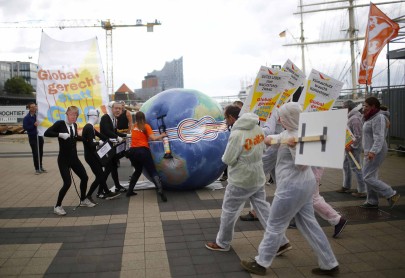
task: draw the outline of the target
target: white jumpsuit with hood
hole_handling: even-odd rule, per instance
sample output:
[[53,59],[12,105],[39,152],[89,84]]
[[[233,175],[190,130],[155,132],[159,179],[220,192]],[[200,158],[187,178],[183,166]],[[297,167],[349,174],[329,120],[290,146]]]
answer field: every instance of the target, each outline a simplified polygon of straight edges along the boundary
[[[283,144],[279,148],[277,158],[276,171],[277,185],[264,237],[259,246],[259,254],[255,258],[256,262],[260,265],[267,268],[271,265],[274,258],[285,235],[286,230],[292,218],[295,217],[295,221],[298,229],[310,244],[318,258],[318,263],[321,269],[329,270],[337,266],[338,263],[324,232],[315,218],[312,198],[317,185],[313,172],[310,166],[295,165],[295,147],[293,148]],[[283,105],[280,109],[280,120],[286,130],[276,137],[281,139],[293,137],[297,137],[298,130],[299,116],[302,110],[299,104],[291,102]]]
[[[267,175],[271,174],[275,183],[276,183],[275,172],[275,167],[277,158],[277,154],[278,148],[275,146],[269,146],[265,151],[262,158],[263,164],[263,168],[267,180]],[[263,131],[265,136],[277,134],[280,134],[284,129],[278,120],[279,114],[278,108],[275,107],[272,112],[271,116],[267,119],[263,127]]]
[[[386,115],[385,111],[380,111],[364,122],[363,129],[363,146],[364,150],[363,169],[363,178],[366,185],[367,193],[367,203],[374,205],[378,205],[380,195],[386,198],[390,198],[397,193],[393,188],[378,178],[378,171],[384,160],[388,150],[387,144],[385,139],[388,132]],[[374,159],[370,160],[368,158],[368,153],[372,151],[375,155]]]
[[[266,227],[266,222],[268,218],[270,209],[270,203],[266,201],[266,193],[264,187],[266,181],[263,169],[262,156],[265,146],[263,141],[264,137],[263,131],[258,124],[259,119],[258,116],[252,113],[245,113],[236,121],[232,128],[228,143],[222,159],[223,162],[228,165],[228,183],[225,193],[222,208],[220,227],[216,240],[216,244],[223,248],[228,248],[232,240],[234,231],[234,227],[239,215],[243,208],[245,201],[250,200],[263,227]],[[281,241],[284,245],[288,242],[285,237]]]

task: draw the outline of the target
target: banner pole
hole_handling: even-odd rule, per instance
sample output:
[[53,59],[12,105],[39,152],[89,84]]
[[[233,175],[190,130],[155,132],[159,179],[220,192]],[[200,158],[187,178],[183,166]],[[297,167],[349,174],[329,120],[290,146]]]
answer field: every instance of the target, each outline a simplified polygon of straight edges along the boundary
[[358,169],[361,170],[361,167],[353,155],[351,151],[348,152],[351,158],[355,164]]
[[[326,141],[327,139],[327,135],[316,135],[314,136],[295,137],[293,137],[295,143],[304,142],[311,142]],[[285,138],[280,140],[276,139],[271,139],[271,145],[278,144],[287,144],[289,143],[289,139],[287,138]],[[272,136],[270,135],[269,135],[270,137]]]
[[42,172],[42,167],[40,159],[39,144],[39,139],[38,130],[37,133],[37,139],[36,137],[37,141],[36,139],[37,143],[37,153],[38,159],[37,157],[38,161],[39,171]]

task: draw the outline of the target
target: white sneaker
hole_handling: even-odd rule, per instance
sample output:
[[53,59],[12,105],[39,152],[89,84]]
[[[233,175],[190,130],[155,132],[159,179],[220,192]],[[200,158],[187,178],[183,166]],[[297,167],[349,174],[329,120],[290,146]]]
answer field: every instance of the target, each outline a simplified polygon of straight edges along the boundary
[[54,207],[54,213],[58,215],[62,216],[66,215],[66,213],[62,206],[56,206],[58,207]]
[[80,202],[80,207],[93,207],[97,205],[93,203],[92,203],[87,197],[86,199]]

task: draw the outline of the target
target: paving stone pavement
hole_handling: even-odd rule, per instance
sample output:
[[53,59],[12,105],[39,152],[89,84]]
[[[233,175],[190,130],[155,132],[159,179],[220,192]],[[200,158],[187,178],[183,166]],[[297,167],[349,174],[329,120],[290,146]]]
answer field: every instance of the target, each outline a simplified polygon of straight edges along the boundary
[[[235,235],[230,252],[213,252],[204,247],[205,242],[214,240],[218,230],[224,189],[214,190],[207,188],[184,192],[167,192],[168,202],[162,203],[153,189],[138,191],[138,195],[130,198],[123,196],[111,201],[95,199],[100,203],[94,208],[77,207],[79,199],[73,184],[62,203],[68,214],[62,218],[52,213],[62,183],[56,162],[57,140],[46,138],[44,164],[49,173],[35,175],[30,148],[23,136],[0,136],[0,277],[217,277],[253,277],[240,267],[240,260],[255,256],[263,234],[263,229],[258,222],[243,222],[238,220],[235,227]],[[380,171],[381,179],[393,186],[403,196],[393,210],[388,209],[386,200],[380,199],[380,210],[367,211],[356,208],[365,200],[355,198],[348,194],[336,193],[342,182],[342,170],[326,169],[320,188],[321,195],[350,221],[338,239],[332,238],[333,228],[325,221],[318,218],[339,261],[341,272],[338,277],[405,277],[405,158],[389,153]],[[317,259],[309,246],[297,229],[287,229],[287,235],[294,249],[275,259],[266,277],[312,277],[311,269],[317,266]],[[119,169],[120,179],[125,184],[132,170],[128,161],[124,158]],[[82,156],[82,145],[78,143],[80,156],[89,176],[89,184],[95,178]],[[266,186],[268,200],[272,201],[275,185]],[[250,209],[246,203],[243,214]],[[110,187],[114,184],[109,180]]]

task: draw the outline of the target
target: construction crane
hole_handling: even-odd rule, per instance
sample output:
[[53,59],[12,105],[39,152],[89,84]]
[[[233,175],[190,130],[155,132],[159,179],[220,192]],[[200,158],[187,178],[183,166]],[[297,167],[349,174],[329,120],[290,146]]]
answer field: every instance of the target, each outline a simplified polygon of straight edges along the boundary
[[148,32],[153,32],[154,25],[161,25],[161,23],[157,20],[143,24],[141,19],[137,19],[135,24],[131,23],[125,23],[116,21],[106,20],[77,19],[75,20],[65,20],[53,21],[35,20],[15,22],[0,22],[0,28],[43,28],[41,29],[49,28],[57,28],[61,30],[67,28],[98,28],[100,27],[106,30],[106,81],[107,91],[110,95],[114,93],[113,70],[113,49],[112,30],[117,28],[126,27],[146,27]]

